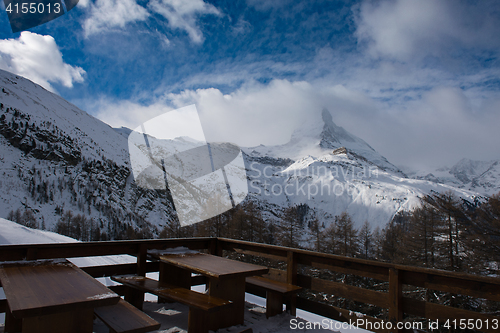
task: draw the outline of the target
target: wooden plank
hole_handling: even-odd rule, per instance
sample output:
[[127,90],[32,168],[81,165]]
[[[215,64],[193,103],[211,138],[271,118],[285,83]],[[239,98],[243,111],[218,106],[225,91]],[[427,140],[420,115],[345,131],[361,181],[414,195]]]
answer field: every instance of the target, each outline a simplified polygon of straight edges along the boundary
[[222,256],[223,252],[223,250],[219,245],[218,239],[214,238],[210,241],[208,249],[208,253],[214,255],[218,256]]
[[174,288],[168,289],[161,290],[155,293],[159,296],[167,298],[172,300],[186,305],[192,307],[208,312],[213,312],[233,307],[233,305],[230,301],[211,295],[196,292],[188,289],[182,288]]
[[271,268],[269,268],[269,272],[261,276],[268,278],[272,280],[278,281],[286,283],[287,273],[287,271]]
[[404,270],[400,271],[402,276],[403,283],[426,288],[448,292],[467,295],[472,297],[485,298],[494,301],[500,301],[500,279],[496,278],[486,277],[450,272],[419,269],[416,268],[411,270]]
[[[129,264],[125,264],[107,265],[97,266],[81,267],[81,269],[94,278],[108,276],[118,275],[137,274],[137,265],[132,263]],[[146,272],[159,272],[159,262],[146,262]]]
[[103,305],[109,305],[118,302],[119,296],[71,263],[62,260],[56,261],[43,261],[27,262],[12,264],[4,264],[0,266],[0,278],[3,284],[3,288],[11,311],[14,316],[21,318],[28,316],[37,316],[64,311],[69,311]]
[[[492,327],[492,323],[500,323],[500,317],[457,308],[408,298],[402,298],[403,306],[403,311],[408,314],[411,314],[431,320],[440,320],[442,325],[447,319],[452,320],[456,319],[457,321],[464,320],[472,319],[476,330],[489,333],[498,332],[498,327]],[[476,324],[476,320],[480,320],[483,328],[479,329],[479,324]],[[485,327],[487,323],[489,323],[489,327]]]
[[41,316],[29,317],[23,318],[22,327],[22,333],[61,333],[65,332],[84,333],[92,332],[93,324],[93,308],[88,308],[86,309],[77,310],[55,313]]
[[111,277],[112,280],[132,288],[140,290],[144,292],[155,293],[162,290],[174,288],[177,288],[177,286],[170,284],[158,281],[153,279],[138,275],[129,275],[125,276],[115,276]]
[[270,318],[271,317],[282,313],[283,311],[283,295],[279,293],[273,292],[272,290],[268,290],[266,296],[266,318]]
[[161,297],[164,297],[174,301],[198,308],[204,311],[212,312],[231,305],[230,301],[193,291],[173,285],[161,282],[145,277],[134,275],[136,276],[118,276],[112,277],[112,280],[141,291],[151,293]]
[[[321,303],[301,297],[297,297],[297,308],[323,316],[339,322],[344,322],[346,326],[350,321],[354,324],[359,323],[359,327],[362,328],[368,329],[373,332],[380,333],[390,333],[390,330],[374,329],[381,326],[383,320],[364,315],[347,310]],[[339,331],[339,327],[337,329],[333,326],[329,326],[335,331]],[[335,325],[335,323],[327,322],[328,325]],[[368,325],[372,325],[371,327],[367,327]]]
[[95,308],[94,311],[97,317],[101,320],[116,333],[141,333],[148,332],[159,329],[161,325],[160,323],[153,319],[143,312],[137,309],[130,304],[123,300],[120,300],[117,304],[109,306]]
[[210,317],[208,313],[199,309],[194,308],[190,308],[188,316],[188,333],[208,333],[209,331],[208,327],[210,326]]
[[[389,269],[389,292],[388,296],[389,304],[389,321],[393,324],[393,328],[394,327],[403,320],[403,313],[402,290],[402,285],[398,269]],[[394,332],[399,332],[402,330],[395,329]]]
[[265,289],[274,291],[284,295],[291,293],[295,293],[303,288],[301,287],[290,284],[271,280],[266,278],[256,276],[256,277],[246,277],[246,283],[252,284]]
[[160,265],[159,280],[164,283],[168,283],[168,284],[189,289],[192,285],[191,278],[191,272],[182,268],[171,265],[166,264],[162,262]]
[[121,296],[125,296],[127,287],[126,287],[123,285],[115,285],[113,286],[108,286],[107,288],[111,290]]
[[209,278],[209,295],[217,298],[229,300],[232,302],[231,307],[224,309],[218,316],[211,316],[209,328],[215,331],[220,328],[243,324],[244,322],[245,294],[245,276],[237,276],[230,279],[223,280],[214,278]]
[[63,254],[65,258],[78,257],[97,256],[123,254],[135,255],[139,252],[139,248],[141,244],[147,245],[147,249],[160,249],[173,248],[181,246],[187,247],[194,250],[207,249],[211,238],[189,238],[184,239],[166,239],[119,241],[93,242],[63,243],[40,244],[32,245],[0,245],[0,261],[12,261],[25,260],[28,256],[28,251],[32,251],[36,250],[36,259],[51,259],[60,258]]
[[5,331],[10,333],[11,332],[21,332],[22,330],[22,319],[15,318],[11,313],[9,309],[7,309],[5,316]]
[[320,292],[325,292],[340,297],[345,298],[364,303],[370,304],[384,308],[389,308],[389,297],[388,293],[370,290],[332,281],[329,281],[299,274],[298,277],[298,285],[302,287]]
[[227,279],[235,277],[243,277],[268,273],[268,268],[266,267],[247,263],[202,253],[188,253],[186,254],[168,254],[160,255],[160,260],[164,263],[207,276],[219,279]]
[[[287,278],[286,283],[296,285],[297,283],[297,271],[298,267],[297,258],[297,254],[293,251],[287,251]],[[292,316],[296,316],[296,294],[290,294],[288,298],[288,303],[287,308]],[[269,297],[269,291],[268,294]]]
[[146,270],[147,254],[147,245],[145,244],[140,244],[138,253],[137,254],[137,275],[145,276],[147,269]]
[[274,260],[283,261],[287,259],[280,256],[269,254],[264,252],[260,252],[248,250],[240,249],[236,248],[235,247],[234,252],[241,254],[249,255],[254,256],[261,257]]
[[325,269],[341,273],[350,274],[376,279],[384,281],[388,281],[389,276],[388,271],[389,267],[384,267],[387,265],[379,265],[378,262],[359,259],[349,258],[341,256],[310,252],[307,253],[299,253],[297,256],[297,262],[300,264],[311,266],[316,268]]
[[287,254],[287,283],[294,285],[297,283],[297,265],[296,254],[292,251],[288,251]]
[[246,284],[245,288],[245,292],[248,293],[264,298],[266,298],[266,294],[267,294],[265,290],[254,285],[248,284]]
[[27,252],[26,259],[29,260],[36,260],[38,259],[37,256],[38,249],[36,248],[30,248],[26,250],[28,251]]
[[272,245],[251,242],[224,238],[218,238],[218,242],[220,247],[224,250],[231,251],[236,251],[236,249],[239,249],[251,251],[258,253],[262,253],[269,254],[282,258],[282,260],[285,260],[287,256],[287,252],[289,249],[284,247]]

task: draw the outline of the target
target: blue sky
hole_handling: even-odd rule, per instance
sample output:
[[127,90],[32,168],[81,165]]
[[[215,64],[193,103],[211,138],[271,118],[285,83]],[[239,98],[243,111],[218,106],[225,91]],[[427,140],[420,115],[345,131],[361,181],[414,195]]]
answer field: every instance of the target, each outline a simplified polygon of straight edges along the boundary
[[227,139],[245,146],[286,143],[292,131],[308,117],[325,107],[330,110],[335,122],[366,141],[395,164],[422,167],[452,165],[462,158],[487,160],[500,159],[500,67],[498,58],[500,49],[500,5],[497,1],[409,0],[352,1],[234,0],[207,1],[199,0],[80,0],[76,8],[56,20],[22,33],[11,33],[5,10],[0,14],[0,68],[22,75],[40,84],[113,126],[136,127],[142,122],[165,111],[195,103],[201,112],[212,115],[213,126],[219,126]]

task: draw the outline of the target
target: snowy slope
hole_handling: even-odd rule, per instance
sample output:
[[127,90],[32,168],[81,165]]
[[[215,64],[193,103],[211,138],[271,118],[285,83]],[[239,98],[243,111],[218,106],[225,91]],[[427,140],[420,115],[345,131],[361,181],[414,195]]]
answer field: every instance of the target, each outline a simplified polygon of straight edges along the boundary
[[[320,220],[331,221],[335,215],[339,215],[345,211],[349,213],[358,227],[366,220],[374,227],[378,226],[383,227],[390,221],[397,212],[410,210],[418,206],[422,197],[433,192],[452,191],[458,196],[471,201],[476,197],[477,193],[460,189],[444,184],[438,184],[434,182],[407,178],[398,173],[383,170],[362,158],[347,152],[345,153],[330,153],[317,157],[309,156],[298,160],[288,165],[273,165],[269,159],[266,165],[249,158],[248,176],[250,181],[249,189],[252,197],[263,206],[272,205],[271,211],[279,212],[279,207],[286,207],[290,205],[306,204],[311,208],[315,209]],[[267,217],[272,218],[272,214]]]
[[67,243],[76,242],[76,240],[72,238],[60,235],[54,232],[38,230],[29,228],[8,220],[0,218],[0,245],[31,244],[58,243]]
[[[73,243],[78,241],[72,238],[68,237],[52,232],[29,228],[8,220],[0,218],[0,245],[12,245],[35,244],[64,243]],[[79,267],[107,265],[134,263],[136,262],[136,258],[128,255],[112,255],[108,256],[75,258],[70,258],[69,260]]]
[[100,228],[100,232],[108,238],[122,237],[129,226],[136,230],[150,229],[153,235],[162,229],[160,225],[175,218],[172,204],[163,192],[143,190],[136,187],[130,169],[127,138],[107,125],[59,97],[26,79],[0,70],[0,191],[0,217],[7,217],[10,211],[18,209],[32,211],[40,226],[44,222],[49,230],[53,230],[55,224],[65,212],[70,211],[75,215],[82,214]]
[[[92,159],[99,159],[103,156],[112,160],[119,165],[124,165],[128,160],[127,141],[108,125],[84,112],[62,98],[46,90],[40,86],[28,80],[5,71],[0,70],[1,101],[5,108],[10,107],[18,110],[30,117],[22,120],[53,133],[61,133],[60,137],[68,136],[73,141],[66,141],[52,142],[56,145],[60,145],[62,151],[70,152],[78,146],[82,158]],[[13,113],[6,114],[6,122],[12,121]]]

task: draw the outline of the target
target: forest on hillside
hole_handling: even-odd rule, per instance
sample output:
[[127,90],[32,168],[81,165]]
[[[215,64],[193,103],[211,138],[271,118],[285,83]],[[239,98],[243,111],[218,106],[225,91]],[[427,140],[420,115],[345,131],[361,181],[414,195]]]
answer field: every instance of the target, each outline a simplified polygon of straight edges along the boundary
[[[203,222],[189,226],[181,227],[178,222],[171,222],[165,225],[159,233],[159,238],[205,237],[222,237],[310,250],[344,256],[431,268],[441,269],[486,275],[497,274],[500,266],[500,194],[492,196],[481,205],[474,206],[448,192],[429,195],[423,198],[421,206],[413,211],[398,213],[385,228],[371,228],[369,221],[365,221],[360,228],[355,228],[356,222],[346,213],[334,217],[330,223],[320,222],[316,213],[305,204],[285,208],[278,217],[279,223],[272,223],[265,220],[258,208],[251,200],[231,210]],[[53,231],[83,241],[122,239],[138,239],[157,238],[156,233],[151,224],[146,221],[138,228],[133,228],[130,224],[118,222],[113,231],[81,213],[75,214],[70,209],[59,212],[60,217]],[[24,210],[18,209],[9,213],[7,219],[32,228],[46,229],[44,221],[40,224],[29,209]]]

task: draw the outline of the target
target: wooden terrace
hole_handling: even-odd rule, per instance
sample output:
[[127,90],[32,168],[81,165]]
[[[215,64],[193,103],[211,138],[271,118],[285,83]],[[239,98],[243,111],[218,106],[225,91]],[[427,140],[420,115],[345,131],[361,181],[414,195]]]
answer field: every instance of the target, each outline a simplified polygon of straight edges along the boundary
[[[446,271],[398,265],[270,245],[220,238],[191,238],[187,239],[171,239],[25,245],[0,245],[0,261],[4,267],[24,261],[127,254],[137,257],[137,263],[80,268],[92,277],[112,277],[121,284],[110,288],[114,293],[125,296],[125,300],[141,309],[145,291],[157,294],[160,299],[185,302],[194,299],[190,306],[190,332],[201,332],[240,323],[242,319],[240,312],[242,288],[250,293],[267,298],[268,315],[272,316],[280,312],[284,303],[291,313],[295,315],[295,309],[300,309],[339,321],[359,322],[362,317],[364,325],[359,326],[375,332],[405,332],[404,328],[381,326],[382,321],[393,323],[438,320],[443,324],[446,320],[460,328],[461,320],[480,332],[499,332],[500,317],[494,313],[484,313],[423,300],[413,297],[406,291],[415,289],[435,291],[470,297],[477,302],[500,302],[500,278],[485,277]],[[327,295],[377,307],[383,309],[384,318],[375,318],[330,305],[322,300],[310,297],[311,293]],[[170,256],[169,258],[152,255],[157,250],[177,248],[184,247],[204,253],[202,259],[191,262]],[[387,287],[383,290],[375,288],[364,288],[326,278],[324,272],[332,274],[344,274],[367,280],[374,280]],[[212,257],[227,257],[254,263],[238,269],[246,273],[227,272],[223,265],[209,273],[209,267],[202,267],[211,260],[223,263],[225,259]],[[127,309],[118,298],[111,298],[98,301],[103,304],[84,302],[88,305],[103,310],[107,304],[114,310]],[[204,300],[189,292],[189,286],[208,284],[211,291]],[[14,301],[0,300],[0,312],[6,312],[8,316]],[[150,272],[160,272],[160,281],[150,281],[143,277]],[[43,309],[32,310],[35,315],[43,314]],[[223,318],[230,317],[228,323],[216,318]],[[80,281],[90,282],[79,276]],[[217,285],[220,281],[224,282],[222,287]],[[200,273],[193,276],[188,272]],[[225,273],[228,280],[223,280]],[[104,310],[101,315],[108,315]],[[93,313],[99,316],[98,310]]]

